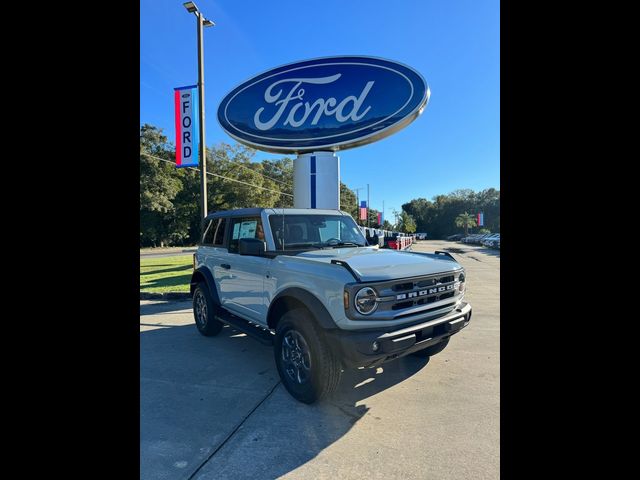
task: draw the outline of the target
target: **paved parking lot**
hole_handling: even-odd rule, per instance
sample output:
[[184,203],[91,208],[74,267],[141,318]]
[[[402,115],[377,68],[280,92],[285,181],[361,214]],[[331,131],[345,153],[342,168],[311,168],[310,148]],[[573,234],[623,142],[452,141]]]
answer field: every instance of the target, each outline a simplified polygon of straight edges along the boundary
[[309,406],[294,401],[279,382],[271,348],[226,327],[218,337],[204,338],[195,329],[190,302],[140,302],[141,479],[268,479],[272,478],[331,479],[343,478],[382,479],[499,479],[499,417],[500,262],[499,251],[447,241],[421,241],[413,249],[419,252],[454,248],[453,256],[466,268],[468,282],[466,298],[474,307],[471,324],[452,338],[448,348],[428,361],[409,356],[375,369],[346,371],[336,396],[327,401]]

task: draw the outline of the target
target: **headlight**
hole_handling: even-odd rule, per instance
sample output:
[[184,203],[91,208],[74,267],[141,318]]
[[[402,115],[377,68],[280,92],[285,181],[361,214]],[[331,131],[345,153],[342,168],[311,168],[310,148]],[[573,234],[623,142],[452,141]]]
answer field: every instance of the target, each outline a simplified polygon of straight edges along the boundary
[[377,307],[376,297],[377,297],[376,293],[374,289],[370,287],[366,287],[359,290],[355,296],[354,300],[354,304],[357,311],[362,314],[365,315],[371,314]]

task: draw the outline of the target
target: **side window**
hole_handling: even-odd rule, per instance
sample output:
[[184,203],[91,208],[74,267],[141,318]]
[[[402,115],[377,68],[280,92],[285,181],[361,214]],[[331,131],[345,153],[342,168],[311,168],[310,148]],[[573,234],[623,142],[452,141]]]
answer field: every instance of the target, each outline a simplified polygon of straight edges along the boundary
[[224,237],[227,220],[226,218],[221,218],[220,221],[216,227],[214,235],[214,239],[213,244],[216,246],[224,246]]
[[204,245],[212,245],[214,236],[216,226],[219,220],[220,219],[214,219],[209,221],[204,233],[201,244]]
[[238,248],[239,240],[243,238],[256,238],[264,240],[263,228],[259,217],[252,217],[236,218],[231,220],[232,233],[228,249],[230,253],[238,253]]

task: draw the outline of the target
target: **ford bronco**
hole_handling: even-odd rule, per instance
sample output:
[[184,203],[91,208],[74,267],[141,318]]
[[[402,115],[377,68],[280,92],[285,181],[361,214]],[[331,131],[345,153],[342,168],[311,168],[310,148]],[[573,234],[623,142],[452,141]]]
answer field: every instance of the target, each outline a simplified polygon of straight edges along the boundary
[[371,247],[351,216],[339,210],[254,208],[215,212],[204,219],[203,236],[194,257],[194,269],[190,288],[196,327],[203,336],[215,336],[225,324],[274,347],[275,362],[283,384],[293,397],[304,403],[312,403],[335,391],[344,368],[375,367],[409,353],[425,357],[437,354],[447,346],[450,337],[469,324],[472,306],[463,301],[465,290],[465,271],[448,252],[424,253],[381,249],[376,245]]

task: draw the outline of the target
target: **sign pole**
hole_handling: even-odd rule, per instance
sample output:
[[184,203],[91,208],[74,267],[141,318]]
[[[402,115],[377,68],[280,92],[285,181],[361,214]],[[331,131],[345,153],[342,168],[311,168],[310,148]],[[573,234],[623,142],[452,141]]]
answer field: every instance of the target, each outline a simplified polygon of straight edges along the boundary
[[201,211],[203,220],[207,215],[207,191],[206,168],[206,154],[205,131],[204,93],[204,67],[203,44],[203,17],[201,13],[197,11],[197,28],[198,50],[198,81],[199,115],[199,137],[200,139],[199,152],[201,184]]
[[369,184],[367,184],[367,227],[370,227],[370,218],[369,211],[370,207],[369,188]]

